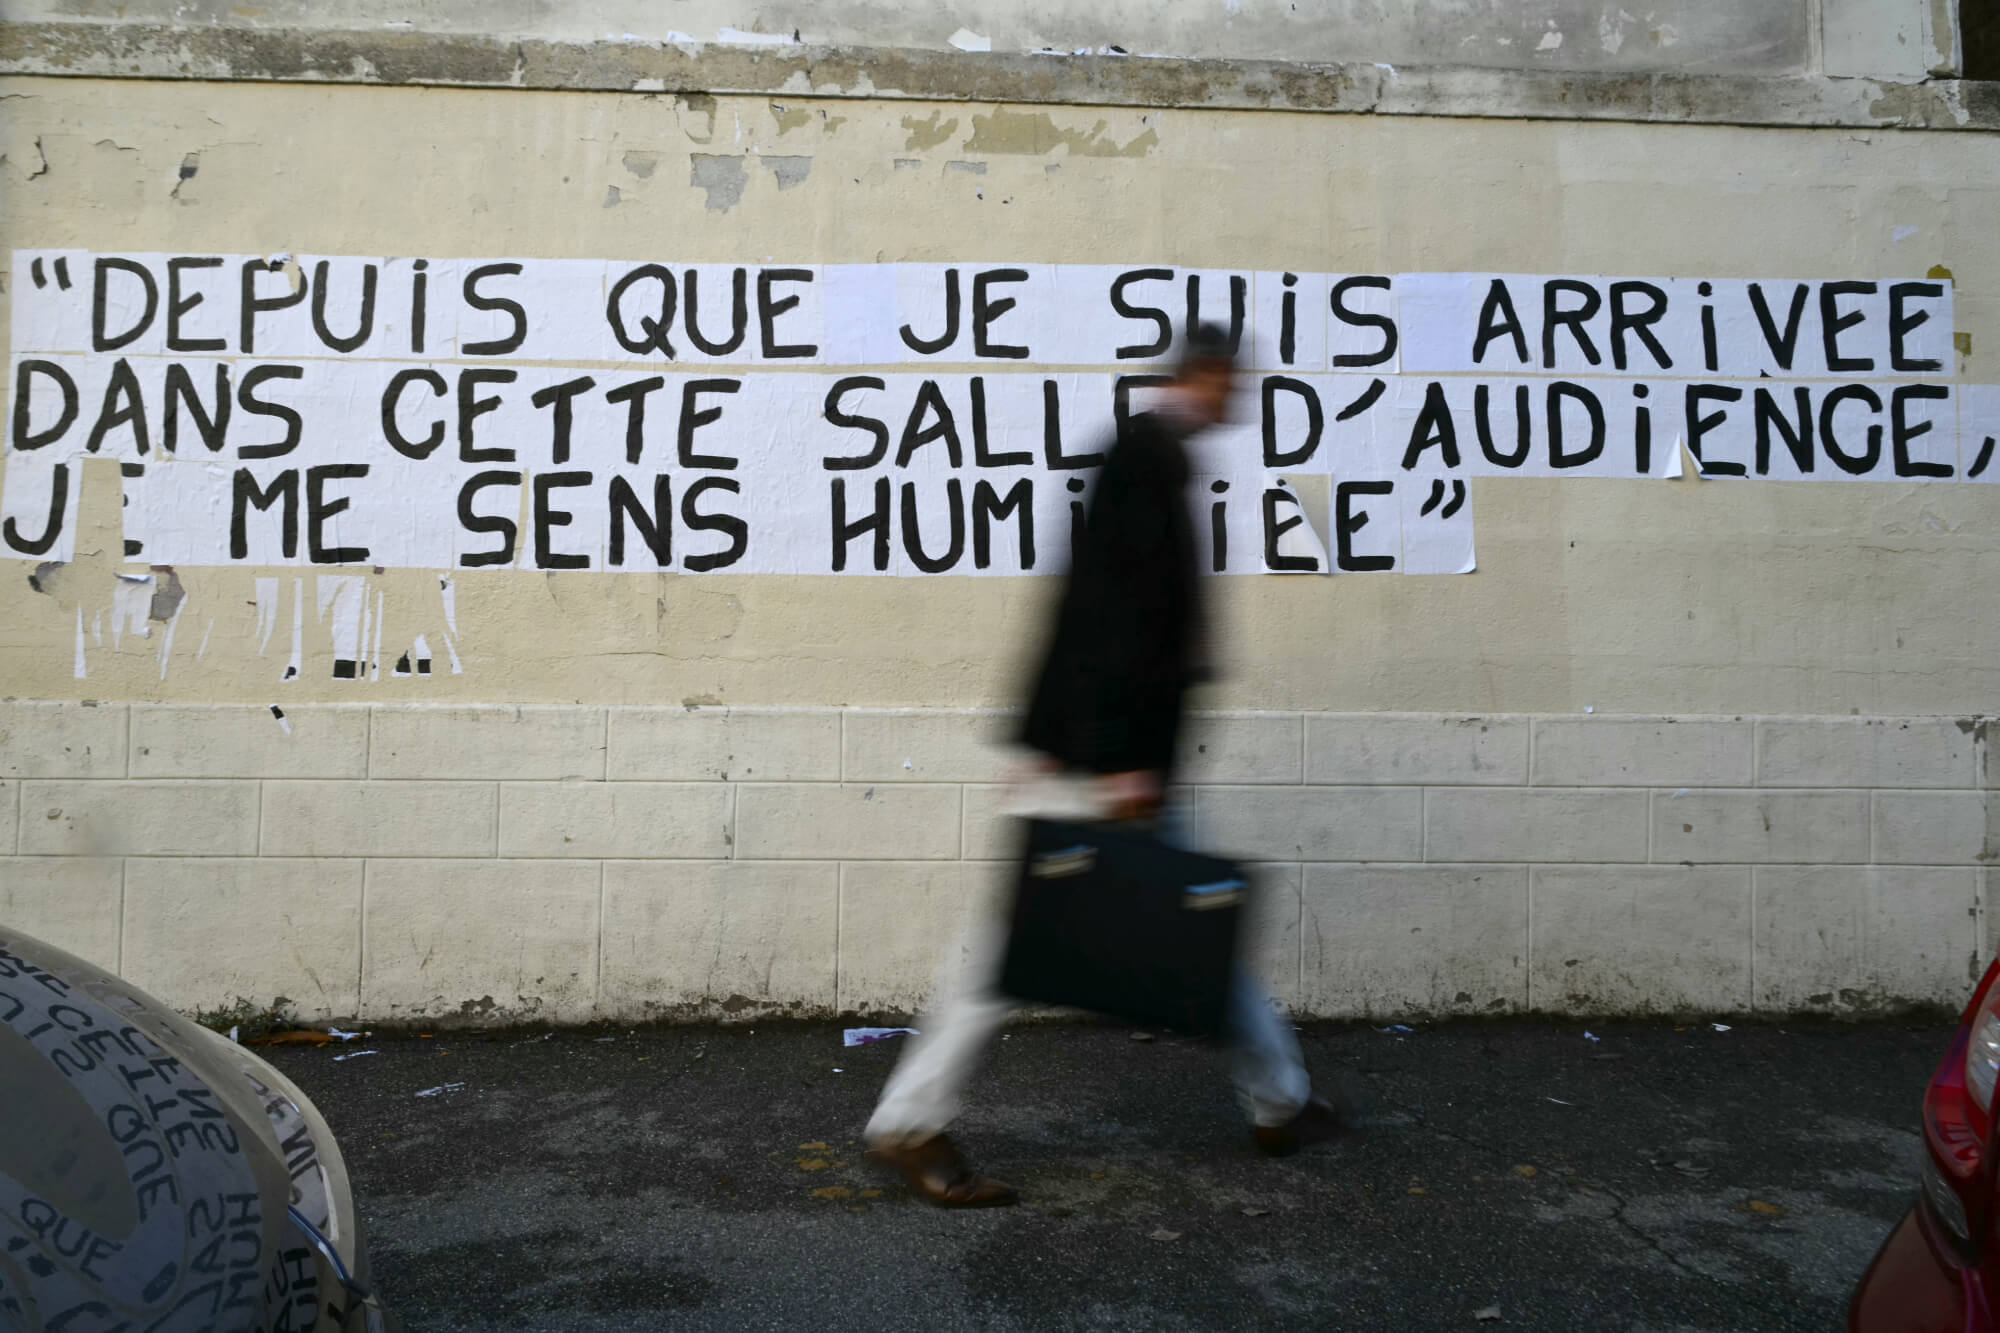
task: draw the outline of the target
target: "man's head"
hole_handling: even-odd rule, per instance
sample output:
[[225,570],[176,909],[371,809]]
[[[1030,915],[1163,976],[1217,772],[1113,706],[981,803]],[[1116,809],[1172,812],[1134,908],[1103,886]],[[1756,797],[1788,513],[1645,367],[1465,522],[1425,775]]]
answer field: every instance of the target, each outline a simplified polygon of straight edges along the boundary
[[1183,344],[1172,387],[1180,398],[1183,411],[1203,425],[1213,425],[1225,419],[1235,376],[1235,357],[1228,336],[1216,326],[1203,324],[1190,330]]

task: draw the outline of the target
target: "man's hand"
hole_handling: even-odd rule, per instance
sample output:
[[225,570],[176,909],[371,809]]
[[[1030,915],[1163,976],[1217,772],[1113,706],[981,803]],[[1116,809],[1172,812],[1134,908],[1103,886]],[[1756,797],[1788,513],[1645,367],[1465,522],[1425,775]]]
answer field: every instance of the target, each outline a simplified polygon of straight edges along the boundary
[[1097,779],[1098,793],[1107,818],[1120,821],[1149,817],[1156,813],[1162,801],[1163,791],[1160,772],[1152,770],[1136,770],[1102,775]]
[[1047,755],[1033,754],[1022,758],[1009,765],[1003,776],[1003,782],[1016,789],[1051,778],[1064,770],[1061,761]]

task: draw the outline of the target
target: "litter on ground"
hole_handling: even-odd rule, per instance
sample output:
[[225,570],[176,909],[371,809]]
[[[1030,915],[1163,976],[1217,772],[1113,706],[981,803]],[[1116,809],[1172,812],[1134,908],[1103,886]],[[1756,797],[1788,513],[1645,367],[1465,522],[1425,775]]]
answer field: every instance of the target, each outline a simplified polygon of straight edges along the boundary
[[843,1045],[848,1048],[882,1041],[904,1036],[920,1035],[917,1029],[904,1027],[863,1027],[845,1029],[843,1035]]
[[322,1046],[331,1043],[335,1038],[325,1032],[309,1029],[291,1029],[248,1038],[243,1044],[254,1045],[307,1045]]

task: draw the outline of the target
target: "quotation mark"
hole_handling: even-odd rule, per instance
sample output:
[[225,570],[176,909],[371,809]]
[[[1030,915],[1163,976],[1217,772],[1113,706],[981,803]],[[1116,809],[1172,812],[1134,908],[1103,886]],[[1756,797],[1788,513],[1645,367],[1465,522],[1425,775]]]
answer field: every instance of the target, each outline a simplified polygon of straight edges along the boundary
[[[55,258],[52,267],[58,289],[66,291],[72,287],[66,256]],[[46,288],[48,280],[44,270],[44,259],[36,256],[31,265],[31,276],[36,289]]]
[[1442,519],[1449,519],[1463,507],[1467,497],[1466,483],[1460,479],[1454,479],[1451,483],[1451,499],[1445,503],[1446,489],[1444,479],[1434,479],[1430,495],[1419,511],[1421,516],[1428,516],[1443,503],[1443,507],[1438,516]]

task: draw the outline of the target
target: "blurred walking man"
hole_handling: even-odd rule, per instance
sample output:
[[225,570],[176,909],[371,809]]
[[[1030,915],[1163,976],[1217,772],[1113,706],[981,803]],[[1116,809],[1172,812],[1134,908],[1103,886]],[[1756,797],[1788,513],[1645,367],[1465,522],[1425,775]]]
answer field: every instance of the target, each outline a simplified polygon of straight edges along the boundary
[[[1190,333],[1175,375],[1154,409],[1124,423],[1103,464],[1019,738],[1055,768],[1086,780],[1091,815],[1102,820],[1149,821],[1166,838],[1176,834],[1162,819],[1187,689],[1208,676],[1196,550],[1186,488],[1190,470],[1185,441],[1224,419],[1234,383],[1233,353],[1221,331],[1203,326]],[[901,1170],[920,1194],[941,1206],[972,1207],[1013,1204],[1017,1191],[972,1169],[944,1131],[958,1112],[964,1083],[1015,1005],[996,985],[1000,940],[968,968],[966,988],[927,1020],[895,1070],[865,1131],[873,1161]],[[1231,996],[1229,1021],[1234,1079],[1260,1150],[1280,1156],[1339,1131],[1345,1113],[1312,1091],[1295,1039],[1252,980],[1239,974]]]

